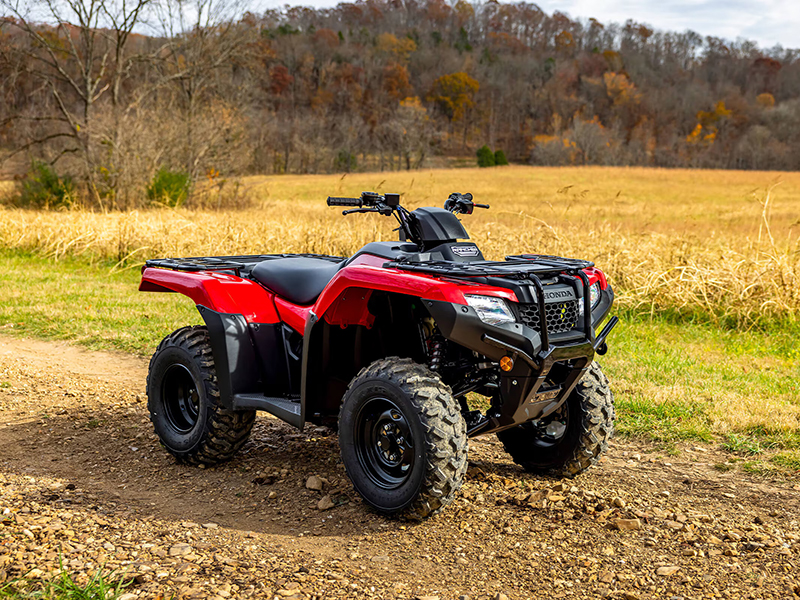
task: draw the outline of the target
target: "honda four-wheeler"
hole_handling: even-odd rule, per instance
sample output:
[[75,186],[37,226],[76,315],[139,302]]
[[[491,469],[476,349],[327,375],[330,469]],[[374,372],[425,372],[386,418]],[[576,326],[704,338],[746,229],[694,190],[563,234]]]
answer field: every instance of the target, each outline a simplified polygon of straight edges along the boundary
[[487,261],[456,217],[487,206],[474,203],[471,194],[451,194],[443,208],[403,209],[399,194],[362,193],[359,198],[327,198],[328,206],[355,207],[342,213],[376,213],[398,219],[400,242],[371,242],[349,258],[307,254],[293,254],[153,259],[144,266],[140,291],[184,293],[194,301],[206,325],[181,328],[163,339],[151,360],[147,384],[149,413],[160,441],[180,462],[209,466],[231,458],[247,439],[259,409],[302,429],[306,422],[337,427],[342,461],[353,486],[368,504],[383,513],[418,519],[436,513],[452,501],[465,475],[469,437],[496,433],[511,458],[528,471],[573,477],[597,461],[613,432],[614,406],[607,379],[592,358],[607,351],[606,338],[618,320],[614,316],[596,333],[612,304],[613,293],[603,273],[587,261],[533,254],[510,255],[502,261]]

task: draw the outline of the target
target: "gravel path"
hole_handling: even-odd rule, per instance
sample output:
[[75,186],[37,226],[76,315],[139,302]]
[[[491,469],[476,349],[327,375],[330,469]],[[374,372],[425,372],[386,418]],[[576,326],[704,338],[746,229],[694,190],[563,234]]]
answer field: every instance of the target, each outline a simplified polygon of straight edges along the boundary
[[131,583],[124,598],[381,598],[641,598],[789,598],[800,595],[800,526],[797,519],[800,490],[795,481],[758,479],[712,468],[725,459],[712,447],[685,446],[677,457],[664,456],[647,444],[617,439],[602,464],[577,479],[561,481],[528,476],[511,463],[494,437],[471,441],[468,479],[457,499],[441,516],[417,525],[378,517],[362,504],[343,473],[335,433],[312,427],[300,432],[272,418],[259,417],[250,441],[231,463],[205,470],[177,465],[159,446],[147,418],[143,389],[147,362],[124,355],[88,352],[61,344],[0,337],[0,582],[18,577],[45,578],[58,571],[59,561],[80,580],[102,567],[124,574]]

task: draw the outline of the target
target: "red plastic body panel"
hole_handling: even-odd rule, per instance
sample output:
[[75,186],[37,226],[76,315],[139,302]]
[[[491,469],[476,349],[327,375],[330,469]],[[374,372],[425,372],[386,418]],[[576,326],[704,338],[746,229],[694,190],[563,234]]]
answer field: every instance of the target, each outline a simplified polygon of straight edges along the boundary
[[187,272],[153,268],[145,268],[142,273],[142,280],[139,287],[139,291],[169,291],[183,294],[191,298],[196,304],[205,306],[217,312],[229,314],[242,314],[249,323],[275,324],[281,321],[274,301],[275,295],[256,283],[232,275],[210,272]]
[[603,290],[607,289],[608,285],[605,275],[601,270],[595,267],[591,267],[583,270],[588,277],[590,286],[591,285],[596,282],[600,282],[600,288]]
[[288,301],[276,296],[275,303],[279,315],[282,321],[299,333],[303,335],[305,331],[305,326],[308,316],[313,307],[295,305]]
[[479,284],[470,284],[469,282],[448,280],[422,274],[416,274],[396,269],[388,269],[361,263],[348,265],[337,273],[315,303],[313,310],[316,315],[324,315],[334,302],[349,288],[356,287],[416,296],[425,299],[445,301],[460,304],[467,304],[464,293],[491,295],[517,301],[516,295],[510,290]]
[[376,317],[368,311],[368,303],[373,291],[365,288],[352,287],[346,290],[333,302],[324,315],[325,321],[332,325],[338,325],[343,328],[345,328],[350,325],[362,325],[370,329],[373,325]]

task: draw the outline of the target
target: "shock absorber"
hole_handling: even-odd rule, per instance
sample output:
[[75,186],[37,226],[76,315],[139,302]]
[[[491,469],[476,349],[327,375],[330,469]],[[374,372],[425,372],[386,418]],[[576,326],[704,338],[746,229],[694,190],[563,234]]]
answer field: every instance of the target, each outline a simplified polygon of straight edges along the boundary
[[444,341],[441,336],[435,335],[430,339],[430,369],[435,372],[439,370],[442,359],[444,355]]

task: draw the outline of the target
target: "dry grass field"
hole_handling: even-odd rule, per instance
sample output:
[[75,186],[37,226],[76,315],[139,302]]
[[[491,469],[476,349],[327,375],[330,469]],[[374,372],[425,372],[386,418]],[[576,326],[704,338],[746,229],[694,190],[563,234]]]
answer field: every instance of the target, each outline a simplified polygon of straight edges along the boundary
[[624,318],[602,363],[614,383],[621,433],[671,444],[680,440],[718,441],[742,460],[745,470],[800,469],[800,351],[795,340],[800,328],[800,173],[781,173],[600,168],[511,168],[463,169],[379,174],[255,177],[246,181],[251,208],[236,211],[155,209],[130,213],[46,212],[0,209],[0,330],[11,333],[69,340],[94,348],[115,348],[147,357],[166,332],[200,319],[192,304],[174,295],[136,293],[139,264],[149,257],[282,252],[314,252],[347,256],[369,241],[393,238],[394,221],[373,214],[342,217],[339,210],[325,206],[326,195],[356,195],[363,190],[402,192],[405,206],[441,205],[451,191],[471,192],[492,207],[462,218],[468,230],[490,259],[521,252],[553,253],[591,259],[608,273],[617,293],[616,313]]
[[356,195],[362,190],[401,192],[406,207],[440,205],[451,191],[472,192],[478,201],[492,204],[491,210],[463,218],[473,238],[491,259],[518,252],[551,253],[592,259],[610,275],[619,294],[619,305],[653,312],[668,310],[741,327],[796,322],[800,300],[800,173],[675,170],[628,168],[555,168],[509,167],[493,169],[438,170],[346,175],[254,177],[244,181],[252,208],[239,211],[197,211],[158,209],[125,213],[47,212],[4,210],[0,222],[0,247],[38,253],[48,257],[81,256],[97,261],[114,260],[120,267],[140,265],[147,257],[283,252],[315,252],[346,256],[374,239],[391,239],[394,221],[375,215],[355,215],[345,218],[323,202],[327,195]]

